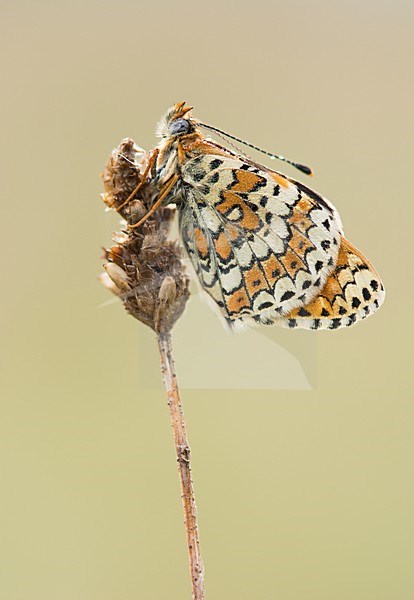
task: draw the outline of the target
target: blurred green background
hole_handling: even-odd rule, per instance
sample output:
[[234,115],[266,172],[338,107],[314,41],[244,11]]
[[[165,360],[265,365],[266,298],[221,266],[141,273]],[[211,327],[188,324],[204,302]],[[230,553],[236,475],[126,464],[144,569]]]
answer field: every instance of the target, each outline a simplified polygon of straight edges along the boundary
[[100,308],[109,298],[96,279],[101,267],[100,246],[109,244],[118,219],[103,209],[99,174],[112,147],[127,135],[149,150],[155,143],[154,124],[169,105],[183,98],[196,107],[197,117],[264,147],[312,165],[317,173],[311,185],[331,199],[341,212],[347,237],[371,259],[383,277],[388,294],[384,307],[372,318],[348,330],[325,334],[274,330],[271,342],[256,332],[229,363],[229,379],[215,349],[232,343],[206,304],[195,295],[177,330],[177,368],[190,435],[208,599],[358,600],[408,600],[414,597],[412,333],[408,311],[413,295],[412,257],[413,73],[414,3],[402,0],[386,1],[196,2],[78,1],[2,2],[1,6],[2,117],[2,225],[1,390],[0,597],[6,600],[179,600],[191,598],[175,457],[153,336],[114,303]]

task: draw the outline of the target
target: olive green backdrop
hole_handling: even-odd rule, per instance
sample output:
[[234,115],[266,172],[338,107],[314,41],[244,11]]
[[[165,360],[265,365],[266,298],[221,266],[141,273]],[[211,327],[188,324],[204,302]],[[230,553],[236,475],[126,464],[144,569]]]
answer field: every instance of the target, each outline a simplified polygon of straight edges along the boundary
[[139,1],[3,2],[1,8],[2,117],[1,155],[2,229],[0,484],[0,596],[6,600],[183,600],[191,597],[175,459],[153,336],[114,304],[96,279],[101,267],[100,246],[109,243],[118,218],[103,211],[99,174],[111,149],[127,134],[147,149],[155,144],[154,125],[168,105],[186,98],[200,118],[264,147],[312,165],[317,173],[311,184],[337,204],[348,238],[365,252],[381,273],[388,293],[384,307],[373,317],[349,330],[327,333],[272,331],[271,338],[252,331],[244,341],[232,342],[206,304],[195,294],[176,331],[177,367],[191,440],[208,600],[282,599],[287,600],[409,600],[414,596],[413,551],[413,483],[412,322],[413,112],[414,77],[412,73],[414,4],[402,0],[376,1],[143,2]]

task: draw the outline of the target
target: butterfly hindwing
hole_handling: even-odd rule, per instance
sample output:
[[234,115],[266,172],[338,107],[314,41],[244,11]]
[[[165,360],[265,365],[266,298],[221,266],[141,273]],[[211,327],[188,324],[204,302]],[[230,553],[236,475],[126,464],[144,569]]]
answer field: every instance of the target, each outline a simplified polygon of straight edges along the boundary
[[280,319],[280,324],[286,327],[293,328],[297,327],[309,329],[336,329],[342,327],[350,326],[375,312],[383,302],[385,295],[384,289],[378,273],[365,257],[346,239],[342,237],[337,263],[335,269],[326,282],[320,294],[308,304],[292,311],[284,319]]
[[219,266],[213,242],[214,229],[210,221],[207,225],[205,221],[205,216],[202,215],[201,208],[195,200],[191,192],[187,194],[186,202],[180,205],[179,218],[179,223],[181,238],[188,255],[193,265],[202,288],[210,295],[227,318],[228,316],[224,299],[224,291],[222,282],[220,280],[220,275],[222,271]]

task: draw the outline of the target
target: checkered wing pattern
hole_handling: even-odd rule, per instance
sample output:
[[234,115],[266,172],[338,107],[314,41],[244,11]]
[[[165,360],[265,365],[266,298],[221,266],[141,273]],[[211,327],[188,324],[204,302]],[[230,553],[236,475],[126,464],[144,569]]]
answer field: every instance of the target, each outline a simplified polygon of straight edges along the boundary
[[[296,181],[236,157],[202,153],[184,161],[181,167],[184,199],[180,206],[180,228],[183,241],[202,286],[215,301],[230,324],[243,319],[269,323],[295,319],[294,311],[310,304],[320,293],[335,270],[342,241],[342,228],[338,214],[328,201]],[[298,317],[297,327],[306,326]]]
[[281,325],[292,328],[321,329],[335,329],[351,325],[375,312],[383,302],[385,295],[384,287],[377,272],[367,259],[346,239],[342,238],[337,262],[333,273],[329,276],[323,289],[310,303],[302,307],[294,309],[286,318],[280,320]]

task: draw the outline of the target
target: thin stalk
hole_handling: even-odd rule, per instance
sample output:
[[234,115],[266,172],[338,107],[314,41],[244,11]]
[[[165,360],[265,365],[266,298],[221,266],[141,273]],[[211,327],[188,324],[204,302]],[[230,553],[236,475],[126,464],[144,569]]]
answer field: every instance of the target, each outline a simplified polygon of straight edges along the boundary
[[193,600],[205,600],[204,575],[203,563],[200,552],[197,513],[193,483],[191,475],[190,450],[175,371],[170,333],[158,333],[158,340],[162,372],[167,393],[172,427],[174,436],[174,440],[181,486],[186,534],[193,594]]

